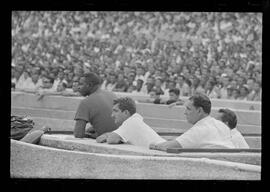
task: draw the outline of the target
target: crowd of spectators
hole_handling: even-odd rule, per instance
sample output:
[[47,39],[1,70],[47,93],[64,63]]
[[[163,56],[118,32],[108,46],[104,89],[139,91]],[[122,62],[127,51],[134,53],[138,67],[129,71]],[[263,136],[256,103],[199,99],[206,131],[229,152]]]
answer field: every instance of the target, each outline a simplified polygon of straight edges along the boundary
[[43,87],[46,80],[51,82],[50,89],[58,91],[68,90],[75,93],[79,85],[80,75],[89,71],[97,73],[102,77],[102,88],[113,91],[149,94],[152,90],[162,95],[169,95],[169,89],[179,88],[181,96],[189,96],[196,91],[205,93],[211,98],[261,101],[262,43],[262,13],[182,12],[143,12],[89,11],[12,11],[12,82],[14,88],[23,90]]

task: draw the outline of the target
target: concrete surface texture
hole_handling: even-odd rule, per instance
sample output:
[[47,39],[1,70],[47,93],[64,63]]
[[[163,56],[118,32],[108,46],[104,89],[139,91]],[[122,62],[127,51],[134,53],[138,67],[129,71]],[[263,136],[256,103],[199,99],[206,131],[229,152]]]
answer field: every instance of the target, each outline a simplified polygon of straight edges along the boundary
[[[236,100],[218,99],[212,99],[212,105],[215,107],[223,107],[225,106],[234,109],[240,109],[249,110],[251,106],[253,109],[256,110],[260,111],[261,109],[261,102],[253,101],[242,101]],[[144,100],[148,98],[149,98],[149,96],[144,94],[138,93],[131,93],[133,94],[121,92],[116,92],[116,95],[120,97],[123,96],[130,96],[135,99],[140,100]],[[182,97],[180,98],[185,101],[189,98],[187,97]],[[166,97],[161,95],[161,98],[167,100],[165,99],[169,99]]]
[[261,167],[259,166],[213,160],[202,158],[171,157],[161,156],[120,155],[92,153],[65,150],[24,143],[19,141],[11,140],[10,173],[12,178],[73,178],[106,179],[171,179],[222,180],[261,180]]
[[[37,102],[37,96],[30,94],[16,93],[12,93],[12,97],[11,104],[12,112],[28,114],[44,115],[43,117],[55,115],[52,118],[67,119],[73,120],[75,112],[82,97],[73,97],[51,96],[46,96],[41,100]],[[152,123],[151,126],[161,125],[165,125],[169,127],[190,127],[185,118],[184,113],[185,108],[183,106],[175,107],[170,109],[165,105],[144,104],[140,103],[142,104],[137,104],[137,110],[145,119],[146,123]],[[238,127],[241,132],[245,132],[245,130],[252,134],[256,132],[261,133],[261,112],[259,111],[238,110],[240,109],[234,111],[236,112],[238,119]],[[213,108],[211,114],[216,114],[218,109]]]
[[[191,124],[187,123],[186,118],[185,120],[183,116],[183,112],[179,114],[178,113],[179,118],[173,118],[167,114],[171,111],[167,108],[164,108],[168,111],[160,111],[159,113],[159,108],[157,109],[152,109],[153,111],[157,111],[158,116],[161,116],[161,114],[166,114],[161,117],[163,118],[154,116],[155,114],[151,113],[151,110],[147,109],[148,112],[147,114],[146,109],[142,109],[139,113],[144,116],[144,121],[152,127],[174,128],[174,129],[180,133],[182,133],[191,127]],[[33,108],[21,107],[12,107],[10,111],[14,114],[22,115],[26,115],[33,117],[51,118],[55,119],[72,120],[73,122],[76,111],[68,111],[56,109]],[[254,124],[247,124],[243,123],[243,121],[238,122],[238,128],[242,133],[247,134],[261,134],[261,125],[258,119],[259,118],[258,114],[253,117],[254,122],[252,123]],[[246,115],[245,119],[251,119],[251,117],[247,116]],[[241,115],[244,117],[244,114]]]
[[[53,131],[73,131],[75,122],[74,119],[76,109],[82,97],[45,96],[41,101],[37,101],[37,96],[33,94],[29,94],[16,92],[12,92],[12,102],[11,113],[17,115],[26,115],[33,119],[37,126],[40,127],[44,125],[50,126]],[[172,139],[186,131],[186,130],[192,126],[186,122],[184,115],[184,107],[182,106],[170,109],[165,105],[143,104],[137,104],[138,111],[143,115],[144,121],[160,134],[167,139]],[[255,148],[261,148],[261,111],[235,110],[238,117],[238,128],[242,134],[244,134],[246,140],[250,147]],[[212,114],[215,114],[217,109],[212,110]]]
[[[36,108],[37,108],[70,111],[76,111],[80,101],[84,97],[74,97],[52,96],[45,96],[42,100],[37,100],[37,95],[31,94],[20,93],[14,92],[16,93],[12,93],[11,104],[12,107]],[[174,107],[170,109],[165,105],[158,105],[143,103],[137,103],[137,111],[145,117],[151,117],[165,119],[170,119],[185,120],[184,111],[186,107],[180,106]],[[237,115],[238,119],[238,124],[255,125],[261,126],[261,111],[242,110],[238,108],[234,110]],[[212,110],[211,114],[216,114],[219,108],[220,107],[216,108],[213,104],[212,106]],[[226,102],[222,107],[229,107]]]
[[[51,127],[53,131],[73,131],[75,125],[75,121],[73,119],[76,111],[53,110],[49,109],[33,108],[21,108],[15,107],[11,109],[12,114],[25,116],[24,115],[29,116],[35,123],[36,127],[41,127],[44,125]],[[169,119],[149,118],[147,117],[143,120],[163,137],[166,137],[166,139],[172,139],[178,136],[183,133],[192,126],[186,122],[186,120]],[[261,148],[261,127],[253,125],[239,125],[238,128],[244,135],[247,142],[251,148]],[[249,135],[254,134],[256,135]]]
[[[11,145],[10,171],[12,177],[35,178],[95,178],[118,179],[227,179],[256,180],[260,179],[261,161],[261,153],[188,153],[172,154],[164,152],[146,149],[125,144],[121,145],[116,145],[100,144],[91,139],[77,139],[70,135],[52,135],[44,134],[39,142],[41,146],[24,143],[12,140]],[[73,120],[76,109],[82,97],[46,96],[38,102],[36,95],[16,92],[12,92],[11,105],[11,113],[17,115],[29,115],[39,127],[46,125],[52,127],[52,130],[65,131],[73,131],[75,122]],[[185,120],[183,115],[184,107],[181,106],[170,109],[166,106],[150,104],[146,104],[138,103],[138,112],[144,116],[146,122],[156,131],[160,133],[166,132],[176,134],[181,134],[191,126]],[[261,148],[261,111],[257,110],[251,111],[247,109],[252,105],[258,105],[260,109],[261,103],[248,102],[224,101],[216,101],[212,100],[213,107],[212,114],[216,113],[218,106],[225,107],[230,107],[230,105],[238,106],[236,112],[239,118],[239,130],[250,138],[247,141],[252,147]]]
[[111,145],[102,143],[98,143],[93,139],[83,138],[85,139],[80,139],[76,138],[72,135],[52,134],[54,135],[44,134],[41,138],[40,145],[57,148],[71,150],[83,151],[93,153],[117,154],[118,155],[133,155],[156,156],[166,156],[179,157],[206,158],[234,162],[238,162],[247,164],[260,165],[261,163],[261,153],[256,152],[256,153],[247,152],[237,153],[225,153],[221,152],[217,153],[217,152],[213,153],[209,152],[208,153],[204,152],[205,153],[199,152],[185,152],[176,154],[174,153],[167,153],[162,151],[152,150],[145,148],[137,146],[127,144]]

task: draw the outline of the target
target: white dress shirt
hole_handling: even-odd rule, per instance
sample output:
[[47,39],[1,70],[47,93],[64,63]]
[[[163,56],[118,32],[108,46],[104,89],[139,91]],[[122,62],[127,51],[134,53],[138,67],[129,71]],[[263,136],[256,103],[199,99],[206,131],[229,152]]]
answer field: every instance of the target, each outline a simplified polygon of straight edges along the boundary
[[183,148],[235,148],[234,144],[232,143],[231,136],[231,131],[227,125],[220,121],[210,116],[207,116],[196,123],[188,130],[180,136],[175,139],[180,143]]
[[155,143],[155,144],[163,142],[167,141],[166,140],[159,136],[151,127],[144,123],[143,118],[140,114],[136,113],[130,117],[126,120],[123,123],[117,130],[113,131],[114,132],[118,134],[123,140],[124,142],[129,143],[133,145],[145,147],[149,148],[150,143]]

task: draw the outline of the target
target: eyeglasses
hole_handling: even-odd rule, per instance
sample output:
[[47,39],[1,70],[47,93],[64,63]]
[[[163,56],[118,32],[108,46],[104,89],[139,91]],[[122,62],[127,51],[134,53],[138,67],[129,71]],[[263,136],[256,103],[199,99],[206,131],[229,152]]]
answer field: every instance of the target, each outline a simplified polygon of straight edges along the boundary
[[43,83],[50,83],[50,81],[43,81]]

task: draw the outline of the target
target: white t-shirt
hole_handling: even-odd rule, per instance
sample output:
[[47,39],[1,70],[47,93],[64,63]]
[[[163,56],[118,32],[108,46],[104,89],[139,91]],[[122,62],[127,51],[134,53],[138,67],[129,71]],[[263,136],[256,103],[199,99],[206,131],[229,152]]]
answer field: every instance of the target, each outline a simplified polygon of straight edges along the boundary
[[235,146],[235,148],[249,148],[249,146],[240,132],[235,128],[231,130],[231,133],[232,141]]
[[118,134],[123,140],[124,142],[129,143],[133,145],[145,147],[149,148],[150,143],[158,143],[165,142],[166,140],[159,136],[151,127],[144,123],[143,118],[140,114],[136,113],[130,117],[126,120],[123,123],[117,130],[113,131],[113,132]]
[[235,147],[232,142],[231,137],[231,133],[229,127],[222,122],[212,117],[208,116],[200,120],[195,124],[188,130],[185,133],[175,139],[181,144],[182,148],[235,148]]
[[65,79],[61,80],[58,78],[56,80],[55,79],[52,87],[52,91],[53,90],[57,91],[57,88],[59,84],[63,82],[63,83],[68,84],[66,80]]

